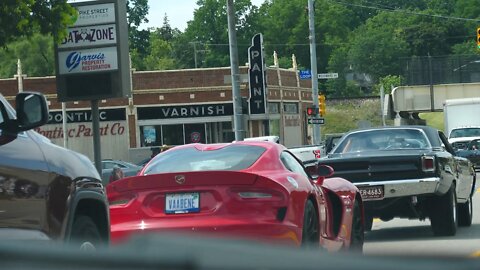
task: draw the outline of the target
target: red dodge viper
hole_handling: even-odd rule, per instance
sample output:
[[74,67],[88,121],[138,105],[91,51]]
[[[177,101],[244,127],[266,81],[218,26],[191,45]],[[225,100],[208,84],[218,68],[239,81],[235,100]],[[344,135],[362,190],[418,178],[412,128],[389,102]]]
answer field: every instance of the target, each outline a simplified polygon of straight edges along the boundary
[[299,160],[282,145],[263,141],[243,141],[234,143],[216,144],[192,144],[175,147],[156,156],[135,176],[116,181],[107,186],[107,193],[110,204],[111,230],[112,242],[120,242],[131,235],[148,232],[200,232],[256,239],[299,246],[306,245],[315,245],[331,250],[347,249],[361,251],[363,247],[364,233],[363,207],[361,198],[357,188],[349,182],[341,178],[325,178],[334,173],[331,167],[315,165],[305,168]]

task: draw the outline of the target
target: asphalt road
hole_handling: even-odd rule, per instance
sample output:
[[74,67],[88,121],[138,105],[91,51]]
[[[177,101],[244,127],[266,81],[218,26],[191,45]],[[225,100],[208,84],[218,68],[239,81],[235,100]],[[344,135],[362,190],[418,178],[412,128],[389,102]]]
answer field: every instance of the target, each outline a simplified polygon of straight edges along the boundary
[[428,219],[424,221],[401,219],[396,219],[386,222],[375,219],[373,225],[372,232],[366,232],[364,250],[364,254],[371,255],[418,255],[451,256],[449,255],[464,257],[480,257],[480,185],[477,184],[477,189],[473,199],[473,224],[469,227],[459,227],[455,236],[449,237],[435,237],[430,227],[430,222]]

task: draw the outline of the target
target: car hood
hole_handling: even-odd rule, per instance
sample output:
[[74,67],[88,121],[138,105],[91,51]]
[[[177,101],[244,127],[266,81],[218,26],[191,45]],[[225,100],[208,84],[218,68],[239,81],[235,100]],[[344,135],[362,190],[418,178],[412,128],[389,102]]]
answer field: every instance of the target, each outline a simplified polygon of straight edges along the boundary
[[448,139],[449,143],[462,142],[468,141],[469,142],[476,139],[480,139],[480,137],[476,136],[477,137],[462,137],[452,138]]

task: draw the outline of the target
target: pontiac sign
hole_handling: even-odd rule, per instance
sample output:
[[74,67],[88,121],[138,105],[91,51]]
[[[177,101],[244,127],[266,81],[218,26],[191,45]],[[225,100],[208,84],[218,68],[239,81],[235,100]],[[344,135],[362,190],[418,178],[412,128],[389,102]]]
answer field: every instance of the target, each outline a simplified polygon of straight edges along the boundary
[[264,114],[267,112],[266,105],[266,73],[263,49],[263,38],[262,34],[256,34],[252,39],[252,46],[248,48],[249,67],[248,71],[249,79],[249,88],[250,92],[249,109],[250,114]]

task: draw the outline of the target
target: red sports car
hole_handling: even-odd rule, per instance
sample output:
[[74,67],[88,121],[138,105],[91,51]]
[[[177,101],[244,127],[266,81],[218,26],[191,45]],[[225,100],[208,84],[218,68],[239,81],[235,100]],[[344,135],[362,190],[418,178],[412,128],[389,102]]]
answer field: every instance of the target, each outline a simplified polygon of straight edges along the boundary
[[341,178],[326,178],[334,172],[329,166],[312,166],[305,168],[298,159],[280,144],[258,141],[240,142],[217,144],[192,144],[175,147],[156,156],[135,176],[116,181],[107,186],[107,193],[110,204],[111,232],[112,242],[119,242],[131,235],[148,232],[203,232],[292,244],[297,246],[306,245],[319,245],[329,250],[350,249],[362,251],[364,235],[363,205],[358,189],[349,182]]

